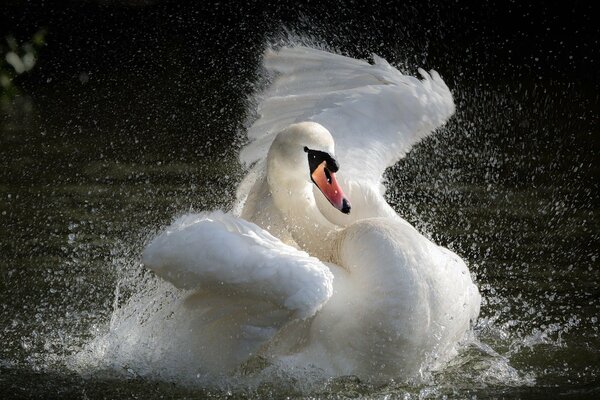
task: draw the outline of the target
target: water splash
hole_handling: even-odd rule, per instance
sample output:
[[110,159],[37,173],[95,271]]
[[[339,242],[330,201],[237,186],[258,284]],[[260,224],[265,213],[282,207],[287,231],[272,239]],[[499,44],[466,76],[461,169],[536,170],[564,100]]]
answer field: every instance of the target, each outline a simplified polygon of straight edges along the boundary
[[[598,118],[575,88],[551,82],[516,84],[490,81],[483,73],[453,77],[459,113],[440,134],[424,143],[389,173],[389,198],[399,212],[438,243],[448,246],[469,261],[484,293],[484,315],[454,360],[442,370],[423,374],[421,381],[373,386],[350,377],[322,381],[307,388],[298,379],[275,367],[247,366],[254,379],[241,372],[237,382],[253,382],[245,393],[252,395],[337,395],[402,396],[409,398],[426,398],[459,393],[468,394],[485,387],[487,396],[505,388],[595,382],[600,372],[592,363],[600,346],[597,318],[599,311],[598,280],[598,185],[595,179],[596,142],[590,139]],[[26,283],[5,285],[1,367],[16,370],[21,367],[37,372],[68,374],[64,365],[99,381],[103,374],[147,386],[154,378],[179,382],[180,376],[163,368],[145,375],[144,365],[129,365],[105,359],[106,347],[92,345],[127,321],[134,325],[166,312],[161,305],[182,297],[143,271],[138,262],[142,245],[175,213],[194,207],[201,209],[222,205],[221,200],[232,196],[236,178],[223,182],[221,174],[197,165],[197,159],[216,163],[233,155],[215,141],[208,143],[187,138],[178,122],[189,110],[194,128],[222,133],[223,137],[235,136],[243,105],[222,105],[240,94],[236,87],[225,100],[203,99],[200,113],[187,106],[164,126],[161,106],[147,101],[144,106],[161,111],[148,122],[135,119],[117,126],[108,138],[116,144],[102,145],[101,161],[97,160],[98,141],[66,143],[64,131],[76,137],[89,128],[70,116],[44,127],[39,138],[28,140],[28,146],[37,146],[40,160],[33,160],[8,139],[5,152],[15,151],[17,161],[5,168],[12,173],[0,207],[8,227],[16,227],[17,237],[3,236],[2,249],[15,257],[1,270],[6,282]],[[128,159],[126,153],[162,144],[155,133],[129,146],[121,139],[136,131],[172,132],[177,148],[146,158]],[[431,58],[431,52],[420,53],[408,44],[381,43],[386,57],[409,72]],[[369,56],[371,37],[348,45],[339,34],[335,44],[351,55]],[[204,386],[208,377],[189,374],[186,384]],[[112,110],[129,107],[113,100],[104,119],[115,119]],[[223,383],[218,396],[229,396],[236,379]],[[152,98],[156,88],[142,85],[140,97]],[[54,151],[55,158],[41,156],[56,142],[65,143]],[[69,153],[72,166],[56,161]],[[196,128],[198,119],[218,122]],[[87,92],[75,98],[87,107],[86,99]],[[187,94],[184,83],[174,88]],[[331,28],[319,27],[316,36]],[[119,87],[105,90],[120,93]],[[139,308],[126,306],[139,302]],[[233,121],[218,123],[233,116]],[[31,182],[39,186],[23,187]]]

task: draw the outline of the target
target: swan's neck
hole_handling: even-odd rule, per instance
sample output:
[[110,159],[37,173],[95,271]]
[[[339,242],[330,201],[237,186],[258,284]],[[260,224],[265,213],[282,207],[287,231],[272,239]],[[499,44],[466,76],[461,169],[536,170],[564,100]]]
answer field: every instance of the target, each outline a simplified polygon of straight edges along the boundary
[[277,173],[279,171],[267,171],[269,188],[275,204],[282,214],[289,231],[296,242],[303,250],[323,261],[332,261],[336,235],[338,228],[326,219],[321,213],[317,205],[313,192],[312,184],[301,177],[287,176]]

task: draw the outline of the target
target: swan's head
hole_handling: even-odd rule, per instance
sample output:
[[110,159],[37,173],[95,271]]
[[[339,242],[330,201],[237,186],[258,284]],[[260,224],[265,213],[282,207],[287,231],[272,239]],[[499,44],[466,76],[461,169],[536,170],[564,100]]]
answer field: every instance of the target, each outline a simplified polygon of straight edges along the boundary
[[299,189],[298,184],[305,184],[304,186],[315,184],[332,205],[337,209],[346,214],[350,212],[351,206],[338,183],[335,174],[339,168],[334,156],[334,141],[328,130],[318,123],[312,122],[304,122],[291,125],[277,135],[270,148],[267,159],[268,177],[271,190],[287,190],[292,197],[294,189]]

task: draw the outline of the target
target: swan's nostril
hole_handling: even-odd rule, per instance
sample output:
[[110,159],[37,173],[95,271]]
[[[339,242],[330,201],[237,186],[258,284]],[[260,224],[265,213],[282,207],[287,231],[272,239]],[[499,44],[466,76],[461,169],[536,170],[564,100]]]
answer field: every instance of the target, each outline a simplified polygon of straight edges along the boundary
[[349,214],[351,209],[351,206],[349,202],[345,197],[343,200],[341,211],[342,213]]

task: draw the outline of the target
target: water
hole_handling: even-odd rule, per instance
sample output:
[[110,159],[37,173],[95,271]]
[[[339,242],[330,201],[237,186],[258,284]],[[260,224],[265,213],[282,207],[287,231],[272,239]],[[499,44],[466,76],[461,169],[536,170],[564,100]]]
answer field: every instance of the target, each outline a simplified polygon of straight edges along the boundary
[[[337,14],[330,10],[308,11],[292,25],[300,32],[310,32],[327,44],[364,58],[373,50],[412,74],[417,66],[436,67],[454,91],[458,113],[448,124],[388,171],[388,198],[400,214],[437,242],[452,249],[468,262],[484,298],[480,320],[458,357],[444,369],[414,382],[395,382],[374,386],[349,377],[317,383],[308,389],[288,376],[267,377],[249,388],[209,388],[140,378],[128,371],[81,371],[72,366],[73,355],[108,329],[114,309],[155,281],[139,264],[142,246],[176,215],[193,210],[229,207],[243,170],[234,162],[245,118],[246,100],[258,79],[257,62],[267,37],[279,28],[257,28],[259,21],[291,22],[284,10],[238,11],[251,14],[244,30],[217,29],[213,20],[186,19],[188,9],[176,10],[162,26],[157,21],[163,9],[150,9],[142,16],[157,25],[153,30],[139,35],[155,44],[154,50],[142,42],[138,60],[119,55],[137,44],[87,45],[107,51],[107,60],[95,62],[84,50],[80,60],[68,60],[60,50],[49,49],[36,74],[19,82],[24,94],[3,111],[0,128],[0,328],[0,391],[10,398],[245,397],[407,397],[544,397],[560,394],[576,397],[597,397],[600,393],[600,325],[598,179],[598,93],[582,66],[550,62],[557,54],[572,53],[581,60],[586,49],[571,50],[567,41],[537,62],[533,59],[516,68],[524,56],[514,49],[513,64],[496,64],[511,46],[492,47],[503,41],[483,34],[482,44],[467,46],[471,53],[457,55],[458,46],[435,35],[464,27],[459,18],[455,25],[426,23],[421,9],[413,8],[375,13],[375,22],[364,22],[360,8],[350,7]],[[114,28],[135,13],[118,9],[122,15],[105,23]],[[181,19],[171,38],[163,38],[164,26]],[[65,33],[57,32],[55,38],[70,43]],[[222,53],[215,49],[224,42],[230,46]],[[346,23],[333,28],[335,19]]]

